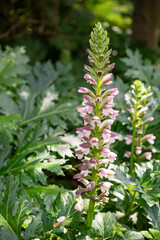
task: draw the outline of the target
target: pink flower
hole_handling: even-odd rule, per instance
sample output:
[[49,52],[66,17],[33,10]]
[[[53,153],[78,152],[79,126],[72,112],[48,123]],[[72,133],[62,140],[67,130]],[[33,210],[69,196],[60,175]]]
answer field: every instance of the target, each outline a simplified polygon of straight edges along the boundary
[[81,93],[89,93],[90,90],[88,88],[80,87],[79,88],[78,92]]
[[108,197],[103,197],[102,200],[104,203],[108,203],[109,199]]
[[102,134],[103,139],[105,140],[109,140],[111,136],[111,131],[108,129],[103,129]]
[[[64,221],[65,220],[65,216],[62,216],[58,218],[56,223],[54,223],[53,227],[56,228],[60,226]],[[38,237],[38,239],[39,239],[39,238]]]
[[100,200],[100,197],[98,196],[93,195],[92,198],[95,200]]
[[77,111],[80,112],[80,116],[83,117],[87,115],[87,111],[85,107],[77,107]]
[[79,185],[79,189],[76,191],[76,195],[80,196],[80,195],[86,191],[85,189],[80,186]]
[[73,178],[73,179],[77,179],[82,177],[82,174],[80,173],[78,173],[74,175]]
[[75,152],[78,159],[82,159],[84,154],[81,150],[79,150],[75,151]]
[[90,89],[83,87],[79,87],[79,88],[78,92],[81,93],[87,93],[92,97],[93,97],[94,99],[95,95]]
[[108,158],[104,158],[106,159],[102,159],[99,163],[99,165],[105,165],[105,167],[107,167],[109,162]]
[[113,132],[111,132],[111,134],[110,143],[114,143],[116,138],[117,138],[118,134],[119,133]]
[[78,211],[82,211],[83,209],[83,204],[82,200],[76,199],[77,204],[75,205],[75,209]]
[[147,111],[148,109],[148,107],[145,107],[141,108],[138,112],[138,114],[140,114]]
[[98,148],[98,145],[99,139],[95,137],[94,137],[92,138],[91,139],[91,143],[93,149],[95,147]]
[[143,135],[143,132],[140,128],[137,132],[137,134],[141,135],[142,133]]
[[109,182],[101,182],[99,185],[101,189],[102,192],[105,193],[103,192],[108,192],[109,194],[109,190],[110,188],[113,184]]
[[102,94],[102,98],[105,98],[107,96],[114,95],[118,95],[119,93],[118,89],[116,88],[111,88],[113,89],[109,89]]
[[98,163],[98,159],[96,158],[91,158],[89,162],[91,167],[96,169],[97,163]]
[[109,115],[112,120],[115,120],[118,115],[119,111],[115,110],[112,110],[112,113],[111,111]]
[[100,101],[101,103],[102,99],[102,96],[100,95],[96,95],[95,99],[95,103],[96,101]]
[[89,169],[87,165],[84,164],[79,167],[79,168],[81,171],[88,170]]
[[96,87],[97,84],[93,77],[91,75],[87,74],[86,75],[85,73],[84,78],[88,81],[86,82],[92,85],[95,85]]
[[108,148],[104,147],[100,149],[101,153],[103,158],[107,158],[109,156],[110,150]]
[[126,140],[126,144],[129,145],[132,143],[132,137],[133,139],[132,135],[126,135],[125,140]]
[[65,216],[62,216],[56,220],[58,221],[56,222],[60,222],[60,223],[64,222],[65,218]]
[[80,127],[76,129],[76,133],[78,134],[78,137],[82,138],[83,136],[83,127]]
[[91,129],[93,129],[89,126],[85,126],[83,127],[77,128],[77,131],[76,131],[79,137],[82,138],[84,137],[89,138],[89,137],[91,133]]
[[136,155],[138,155],[142,153],[142,148],[138,146],[136,147],[135,148]]
[[[89,105],[85,106],[85,111],[89,114],[91,114],[93,109],[93,104],[89,102],[87,104]],[[83,117],[82,114],[81,116]],[[85,114],[84,116],[86,116]]]
[[142,158],[146,158],[147,160],[151,160],[152,154],[152,152],[146,152],[142,154],[141,157]]
[[78,178],[78,182],[80,182],[84,184],[86,187],[89,183],[89,181],[88,180],[84,178],[80,178],[79,180]]
[[82,147],[81,151],[82,151],[84,155],[88,155],[90,151],[90,147],[89,143],[83,143],[79,145],[81,146],[79,147]]
[[152,134],[148,134],[144,136],[142,140],[145,141],[145,140],[149,142],[147,143],[154,144],[154,141],[156,137]]
[[84,164],[80,166],[79,169],[81,172],[81,176],[87,176],[89,172],[89,166],[88,166]]
[[113,109],[110,107],[114,104],[105,104],[103,107],[102,114],[103,112],[103,115],[107,117],[108,116],[112,114],[113,113]]
[[106,94],[118,95],[119,93],[119,92],[118,88],[113,88],[111,89],[110,89],[106,91],[108,93]]
[[108,69],[111,71],[115,66],[115,63],[111,63],[113,64],[108,65]]
[[89,170],[90,169],[85,169],[87,170],[81,170],[81,173],[83,176],[84,177],[88,176]]
[[100,126],[100,130],[102,130],[107,127],[110,129],[111,129],[111,125],[113,124],[114,120],[110,119],[107,119],[103,121]]
[[154,118],[152,117],[150,117],[146,119],[143,123],[145,124],[154,120]]
[[131,157],[131,152],[130,151],[126,151],[124,155],[124,157],[129,158]]
[[105,97],[105,100],[104,98],[101,104],[102,106],[106,104],[113,104],[113,102],[114,96],[112,95],[107,95],[109,96]]
[[95,122],[97,125],[98,126],[102,125],[101,124],[100,117],[99,116],[95,116],[91,119],[93,119],[92,124],[94,128],[95,126]]
[[101,87],[109,85],[113,83],[110,79],[106,79],[108,80],[104,80],[102,83],[101,81]]
[[114,76],[112,75],[114,74],[110,73],[106,75],[102,78],[102,83],[107,80],[109,80]]
[[115,172],[111,170],[103,168],[101,168],[98,170],[100,178],[104,178],[103,177],[110,179],[108,180],[112,180],[112,179],[114,176]]
[[92,99],[93,98],[88,95],[83,95],[84,99],[82,103],[82,106],[84,106],[88,104],[88,101],[89,103]]
[[93,191],[95,188],[95,184],[96,183],[92,182],[88,184],[87,189],[89,191]]
[[91,124],[91,118],[87,116],[85,116],[83,117],[84,123],[85,127],[86,125]]
[[[132,109],[127,109],[131,114],[135,114],[135,112],[134,108],[130,108]],[[129,118],[130,118],[130,117],[129,116]],[[129,120],[129,119],[128,118],[128,120]]]
[[118,155],[113,152],[110,152],[108,158],[109,162],[113,163],[117,156]]
[[112,180],[115,174],[116,173],[112,170],[107,169],[107,178],[110,180]]
[[91,133],[91,129],[93,129],[89,126],[85,126],[83,127],[83,131],[84,137],[90,138],[89,137]]

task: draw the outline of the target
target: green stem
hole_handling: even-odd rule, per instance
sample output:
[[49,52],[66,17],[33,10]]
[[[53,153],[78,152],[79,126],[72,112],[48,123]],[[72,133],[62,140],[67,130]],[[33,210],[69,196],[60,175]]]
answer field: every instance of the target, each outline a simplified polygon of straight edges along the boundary
[[134,123],[134,125],[132,137],[131,153],[130,164],[130,172],[129,170],[130,175],[132,175],[134,171],[134,155],[135,143],[136,131],[136,127]]
[[[93,216],[94,216],[95,201],[92,197],[92,196],[96,196],[96,192],[97,192],[96,188],[91,192],[90,197],[89,206],[88,210],[87,219],[87,227],[90,228],[92,227]],[[91,181],[95,183],[96,186],[98,179],[97,171],[95,168],[92,172],[92,177]],[[100,117],[100,102],[97,101],[96,104],[95,114]],[[97,82],[97,86],[96,95],[100,95],[101,94],[100,87],[101,79],[98,79]],[[100,130],[96,123],[95,126],[95,136],[98,137],[99,137],[99,132]],[[95,147],[93,156],[98,159],[99,158],[99,154],[97,149]]]
[[133,207],[136,195],[136,192],[134,192],[133,196],[132,194],[132,199],[129,207],[126,212],[126,214],[123,219],[123,222],[124,224],[127,223],[128,220],[133,210],[132,207]]
[[88,228],[92,227],[92,223],[94,214],[95,201],[91,198],[89,204],[89,206],[87,218],[87,226]]
[[133,196],[132,194],[132,199],[130,204],[130,208],[129,206],[127,213],[128,219],[130,215],[131,214],[133,205],[135,200],[136,194],[136,192],[134,192]]
[[[95,195],[96,195],[96,188],[91,192],[91,196],[89,204],[87,219],[87,227],[90,227],[88,228],[92,227],[92,223],[94,214],[95,200],[91,197]],[[95,182],[96,185],[98,179],[97,178],[97,174],[96,170],[93,170],[92,175],[92,181]]]

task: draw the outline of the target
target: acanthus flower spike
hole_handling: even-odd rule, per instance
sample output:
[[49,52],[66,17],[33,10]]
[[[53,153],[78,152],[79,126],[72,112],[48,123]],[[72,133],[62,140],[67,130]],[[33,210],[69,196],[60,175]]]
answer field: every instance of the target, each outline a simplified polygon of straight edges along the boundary
[[151,122],[154,118],[152,116],[146,119],[145,118],[146,113],[150,104],[147,103],[148,98],[152,95],[152,92],[150,92],[150,87],[146,88],[145,87],[143,83],[139,80],[136,80],[131,87],[132,89],[130,92],[129,99],[131,109],[128,109],[130,116],[128,119],[130,121],[133,128],[133,132],[132,135],[126,135],[125,139],[127,145],[131,145],[131,152],[127,151],[124,155],[125,157],[130,158],[130,174],[134,174],[134,160],[137,158],[138,162],[143,160],[145,159],[150,160],[152,156],[152,152],[143,152],[143,144],[147,141],[150,145],[154,144],[154,141],[156,137],[152,134],[149,134],[145,135],[145,134],[147,127],[147,123]]
[[[98,23],[91,34],[90,47],[87,51],[89,54],[88,59],[91,65],[92,66],[84,65],[84,67],[87,72],[84,76],[87,82],[93,88],[93,92],[89,88],[79,87],[79,93],[84,93],[82,107],[78,107],[77,109],[84,121],[84,126],[77,129],[78,136],[82,139],[82,143],[80,145],[80,149],[75,152],[78,159],[82,159],[82,164],[79,168],[80,172],[74,175],[74,179],[78,179],[78,182],[84,185],[79,187],[77,191],[78,196],[82,194],[83,197],[89,198],[89,206],[87,218],[87,226],[91,227],[93,218],[95,201],[101,201],[107,204],[109,198],[105,196],[109,196],[109,188],[113,185],[109,182],[113,179],[115,172],[108,168],[110,163],[113,163],[117,156],[116,154],[109,149],[110,144],[114,143],[117,134],[111,131],[111,127],[118,114],[118,111],[113,109],[114,105],[113,101],[115,96],[119,93],[117,88],[114,88],[106,90],[106,87],[112,83],[113,74],[109,72],[113,69],[115,64],[110,62],[109,58],[112,50],[108,50],[109,38],[107,37],[107,33],[102,27],[100,23]],[[81,211],[81,204],[77,203],[75,208]],[[106,178],[108,181],[102,183],[102,179]]]

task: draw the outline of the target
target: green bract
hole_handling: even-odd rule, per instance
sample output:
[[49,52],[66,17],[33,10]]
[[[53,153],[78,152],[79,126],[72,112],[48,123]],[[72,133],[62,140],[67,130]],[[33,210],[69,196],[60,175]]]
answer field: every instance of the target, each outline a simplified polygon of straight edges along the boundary
[[102,52],[106,52],[108,50],[109,38],[107,36],[107,31],[105,31],[100,23],[97,23],[95,26],[95,27],[91,33],[91,37],[89,41],[91,50],[96,54],[96,53],[99,54],[99,53],[101,54]]
[[135,80],[137,81],[134,81],[133,85],[131,85],[132,90],[130,92],[130,99],[131,107],[132,107],[134,111],[133,115],[131,110],[131,121],[132,125],[136,124],[136,127],[139,127],[142,123],[143,117],[144,117],[146,112],[149,105],[148,103],[147,105],[147,99],[152,95],[151,88],[151,87],[146,88],[143,83],[139,80]]

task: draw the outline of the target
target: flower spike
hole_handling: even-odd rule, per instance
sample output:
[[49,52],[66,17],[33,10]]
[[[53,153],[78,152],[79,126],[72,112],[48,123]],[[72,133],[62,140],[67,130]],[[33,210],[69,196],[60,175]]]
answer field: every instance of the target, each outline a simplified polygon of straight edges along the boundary
[[131,135],[126,135],[125,140],[127,145],[131,145],[131,152],[127,151],[124,155],[126,158],[130,158],[130,174],[133,174],[134,170],[134,162],[135,160],[139,162],[145,159],[150,160],[152,156],[152,152],[143,152],[143,144],[146,142],[151,145],[154,144],[154,141],[156,137],[152,134],[145,134],[147,127],[147,123],[148,123],[154,120],[153,117],[148,117],[150,118],[145,119],[146,113],[148,109],[149,105],[147,101],[152,94],[150,87],[146,88],[145,87],[143,83],[139,80],[137,80],[131,85],[130,98],[129,97],[131,109],[128,109],[130,116],[128,119],[130,121],[133,128],[133,134]]
[[[113,74],[109,72],[113,69],[115,63],[110,64],[109,58],[112,50],[108,50],[109,39],[107,35],[107,31],[105,31],[100,23],[97,23],[95,27],[91,33],[91,37],[89,41],[90,45],[90,49],[87,49],[90,66],[84,64],[84,67],[87,72],[84,77],[93,90],[92,91],[87,88],[82,87],[78,88],[80,93],[84,93],[82,107],[78,107],[77,109],[84,121],[84,126],[77,129],[78,136],[82,139],[82,143],[80,144],[80,148],[76,152],[77,159],[82,159],[82,165],[79,167],[80,173],[75,174],[74,179],[77,179],[82,184],[77,192],[78,196],[82,195],[82,196],[90,199],[87,221],[88,228],[90,227],[93,219],[95,201],[101,201],[105,203],[108,202],[109,189],[113,184],[109,182],[113,179],[115,172],[108,168],[110,162],[113,163],[117,155],[113,152],[110,151],[110,144],[114,142],[117,134],[111,131],[111,127],[119,112],[111,108],[114,106],[113,99],[118,93],[118,89],[116,88],[106,90],[106,87],[112,83],[112,78]],[[81,211],[81,206],[76,204],[76,209]],[[106,179],[106,182],[103,180]]]

